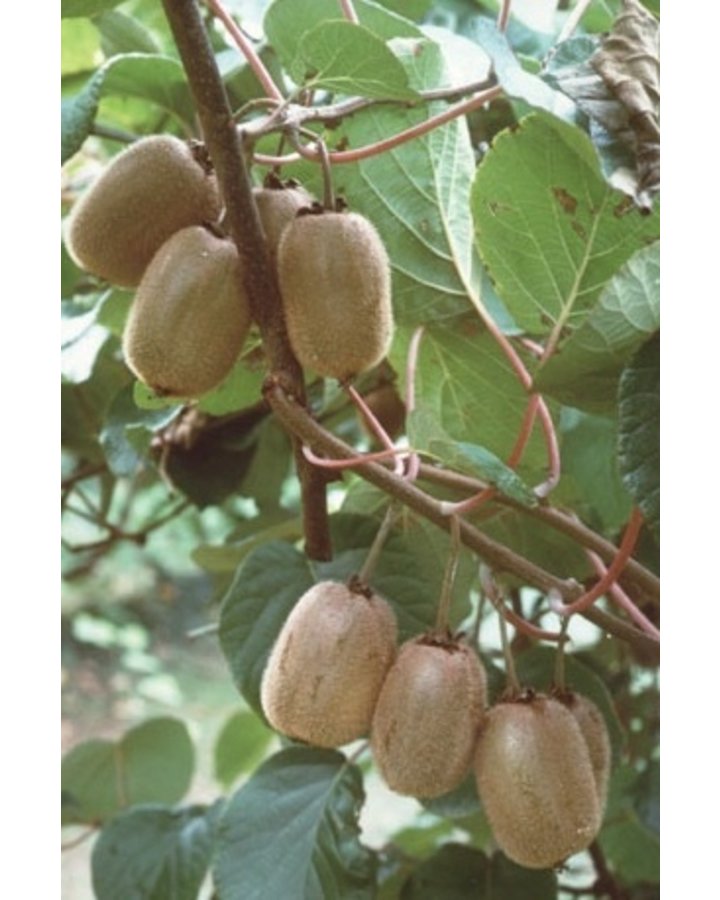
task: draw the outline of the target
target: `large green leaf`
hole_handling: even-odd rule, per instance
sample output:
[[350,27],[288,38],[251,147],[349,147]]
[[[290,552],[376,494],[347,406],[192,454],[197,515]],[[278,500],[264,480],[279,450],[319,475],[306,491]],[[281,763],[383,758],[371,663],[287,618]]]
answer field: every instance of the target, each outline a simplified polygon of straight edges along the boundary
[[101,44],[104,54],[108,58],[118,55],[137,52],[156,54],[160,52],[161,48],[149,30],[144,27],[138,19],[116,10],[109,10],[95,17],[93,21],[102,37]]
[[157,718],[148,721],[128,731],[120,741],[92,740],[79,745],[65,755],[62,765],[62,824],[103,822],[121,809],[137,803],[174,803],[180,800],[188,789],[194,768],[194,748],[185,724],[173,718]]
[[624,195],[611,189],[603,179],[592,143],[582,131],[540,112],[524,119],[516,130],[500,134],[478,169],[472,193],[472,203],[478,247],[494,281],[498,293],[519,325],[534,334],[567,336],[582,323],[608,281],[641,246],[654,242],[658,235],[658,214],[642,216]]
[[[345,196],[352,209],[368,217],[378,229],[391,260],[393,304],[397,321],[414,325],[471,311],[480,294],[480,269],[473,243],[473,227],[468,201],[475,165],[474,156],[466,122],[462,117],[385,153],[358,162],[334,167],[334,182],[337,193]],[[324,135],[330,149],[357,148],[381,141],[446,109],[446,104],[437,102],[408,109],[382,104],[356,113]],[[418,90],[448,86],[452,83],[439,46],[426,40],[407,40],[393,44],[395,52],[407,71],[411,88]],[[307,164],[290,169],[318,194],[322,189],[318,167]]]
[[555,874],[547,870],[534,871],[518,866],[499,853],[490,859],[482,852],[465,845],[450,843],[444,845],[430,858],[417,867],[403,887],[400,896],[400,900],[494,900],[554,900],[557,896],[557,884]]
[[658,333],[637,352],[621,376],[619,391],[619,464],[624,484],[641,510],[648,525],[658,539],[660,535],[660,338]]
[[265,900],[272,897],[287,900],[316,900],[320,899],[367,900],[375,896],[376,858],[359,840],[358,814],[364,799],[361,772],[337,752],[293,747],[280,752],[263,765],[248,783],[235,794],[225,811],[218,830],[217,854],[213,872],[220,900]]
[[[445,324],[426,327],[420,348],[416,376],[416,392],[417,408],[440,417],[440,424],[450,438],[482,446],[501,459],[507,458],[515,444],[527,405],[527,395],[500,349],[474,315]],[[520,473],[542,474],[546,461],[546,450],[540,433],[536,428],[525,451]],[[399,329],[392,351],[392,357],[401,371],[411,335],[410,329]],[[415,440],[410,419],[411,441]]]
[[564,345],[561,353],[551,358],[535,380],[537,388],[569,405],[593,412],[614,413],[620,372],[632,355],[660,326],[659,244],[655,243],[636,252],[610,281],[583,323]]
[[418,100],[418,94],[409,88],[406,70],[383,41],[366,28],[342,20],[321,23],[303,35],[291,71],[296,82],[305,83],[308,88],[322,88],[346,95],[358,95],[377,99]]
[[168,424],[177,414],[177,407],[162,408],[158,410],[143,410],[138,408],[134,401],[134,389],[131,383],[117,395],[107,413],[105,424],[99,437],[110,469],[118,477],[131,475],[142,462],[148,451],[154,432]]
[[264,757],[268,747],[274,738],[274,732],[267,727],[258,716],[247,710],[242,710],[232,715],[225,723],[214,747],[214,767],[215,777],[226,789],[242,774],[252,771]]
[[120,4],[124,0],[61,0],[61,14],[63,18],[78,17],[87,17],[95,15],[111,9]]
[[210,862],[220,808],[195,806],[179,809],[154,804],[138,806],[119,815],[103,828],[92,854],[92,881],[97,900],[196,900]]
[[[264,20],[264,28],[266,35],[286,69],[291,70],[303,36],[320,23],[341,18],[341,10],[336,0],[315,0],[311,3],[298,4],[296,0],[276,0],[269,7]],[[382,40],[388,40],[395,37],[418,37],[422,34],[414,24],[368,0],[355,0],[354,5],[360,24]]]
[[63,163],[79,150],[93,125],[101,98],[111,96],[132,97],[150,101],[175,116],[189,127],[193,127],[194,109],[182,67],[176,59],[155,54],[133,53],[114,57],[104,64],[92,77],[79,93],[62,101],[61,159]]

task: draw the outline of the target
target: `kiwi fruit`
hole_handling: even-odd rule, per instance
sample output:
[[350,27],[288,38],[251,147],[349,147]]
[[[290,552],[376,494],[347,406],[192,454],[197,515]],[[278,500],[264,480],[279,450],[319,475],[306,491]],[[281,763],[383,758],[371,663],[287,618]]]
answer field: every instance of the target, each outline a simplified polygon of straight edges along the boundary
[[600,829],[602,816],[588,747],[575,717],[562,703],[544,695],[532,695],[512,701],[499,703],[488,712],[476,749],[474,766],[479,795],[498,845],[511,860],[526,868],[549,868],[559,864],[567,857],[588,847]]
[[276,186],[267,186],[255,189],[253,193],[262,225],[272,258],[276,257],[280,239],[285,228],[297,215],[299,210],[312,208],[313,199],[307,191],[298,185],[284,186],[280,184]]
[[376,701],[386,673],[395,656],[397,627],[394,614],[385,600],[370,591],[358,592],[339,582],[323,581],[310,588],[299,600],[288,617],[277,639],[264,672],[261,687],[261,704],[268,722],[278,731],[292,738],[323,748],[339,747],[368,733]]
[[290,343],[301,365],[322,376],[342,381],[376,366],[388,352],[393,334],[389,259],[383,243],[373,225],[357,212],[321,212],[297,216],[283,231],[278,250],[277,261],[279,284],[283,300]]
[[138,288],[123,335],[123,348],[127,364],[138,378],[160,395],[195,398],[217,386],[231,370],[243,346],[251,324],[249,305],[242,281],[242,267],[235,245],[229,240],[217,236],[202,226],[192,226],[179,231],[163,244],[150,263]]
[[221,212],[221,202],[214,176],[209,174],[207,166],[198,161],[202,154],[190,145],[171,135],[157,135],[141,139],[115,157],[106,169],[74,207],[67,226],[66,241],[70,255],[82,269],[122,287],[136,287],[156,252],[176,232],[185,227],[215,221]]
[[611,748],[607,728],[602,714],[596,705],[585,696],[572,692],[565,692],[557,697],[572,714],[579,726],[588,748],[591,765],[593,770],[601,814],[604,813],[607,797],[608,786],[611,764]]
[[475,744],[486,706],[486,675],[478,657],[471,648],[458,640],[437,638],[432,635],[424,635],[404,643],[384,682],[373,717],[371,739],[374,757],[381,775],[394,792],[420,798],[433,798],[456,788],[470,769]]

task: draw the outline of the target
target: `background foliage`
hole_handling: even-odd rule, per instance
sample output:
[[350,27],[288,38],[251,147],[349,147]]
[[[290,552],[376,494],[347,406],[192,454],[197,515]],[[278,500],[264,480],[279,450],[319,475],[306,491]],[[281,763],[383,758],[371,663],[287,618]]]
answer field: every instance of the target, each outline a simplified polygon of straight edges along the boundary
[[[351,475],[331,486],[333,562],[316,564],[302,555],[300,509],[289,440],[259,400],[264,367],[259,341],[253,339],[228,379],[192,410],[159,400],[135,381],[121,358],[119,338],[133,296],[81,272],[62,248],[63,367],[62,372],[64,651],[68,751],[63,759],[63,840],[92,835],[92,886],[97,898],[195,898],[216,890],[219,897],[348,898],[554,898],[566,887],[590,887],[604,865],[621,897],[637,900],[659,896],[658,684],[654,664],[633,648],[573,619],[569,682],[600,705],[612,737],[614,763],[610,803],[595,855],[574,857],[562,873],[521,870],[496,850],[472,784],[426,805],[394,798],[379,783],[367,753],[324,751],[280,743],[263,719],[257,695],[263,666],[285,617],[306,588],[324,577],[343,579],[360,567],[383,515],[384,494]],[[419,92],[483,79],[493,68],[505,97],[391,151],[334,169],[336,191],[377,226],[391,256],[397,332],[388,362],[357,382],[364,395],[390,382],[404,395],[406,355],[415,326],[425,325],[416,381],[417,409],[405,426],[410,443],[471,476],[496,478],[521,507],[535,502],[527,489],[545,476],[545,446],[537,428],[514,478],[491,462],[508,458],[525,408],[525,392],[477,314],[487,308],[507,336],[557,341],[559,351],[536,375],[558,427],[563,473],[552,502],[571,509],[600,534],[616,542],[634,502],[647,518],[636,556],[657,570],[659,515],[657,404],[659,389],[658,211],[642,215],[611,178],[617,156],[563,91],[563,76],[588,57],[620,8],[616,0],[592,2],[574,39],[547,58],[568,13],[551,3],[516,3],[506,38],[493,27],[499,3],[468,0],[354,1],[363,31],[341,21],[335,0],[236,2],[227,4],[259,44],[266,67],[285,88],[307,76],[322,100],[342,94],[411,101]],[[197,127],[191,95],[160,5],[152,0],[63,0],[62,216],[127,140],[153,132],[193,136]],[[373,585],[393,604],[403,639],[432,626],[449,540],[443,531],[405,511],[382,556]],[[592,578],[586,557],[574,542],[515,507],[493,502],[470,519],[486,533],[561,577]],[[374,104],[344,119],[324,135],[331,148],[367,146],[447,108],[441,100],[417,105]],[[453,626],[477,627],[495,698],[504,684],[495,613],[479,602],[476,558],[465,552],[454,591]],[[326,427],[361,449],[370,443],[344,393],[310,377],[312,410]],[[222,28],[207,15],[214,49],[234,109],[260,96],[261,88]],[[541,690],[552,681],[553,653],[517,633],[512,641],[521,678]],[[516,609],[543,626],[555,625],[540,592],[516,581],[509,584]],[[320,196],[321,173],[303,161],[286,169]],[[89,710],[101,710],[109,693],[114,713],[98,730]],[[215,621],[220,633],[188,643],[187,633]],[[173,425],[193,428],[193,446],[178,443]],[[262,140],[259,151],[277,152],[275,137]]]

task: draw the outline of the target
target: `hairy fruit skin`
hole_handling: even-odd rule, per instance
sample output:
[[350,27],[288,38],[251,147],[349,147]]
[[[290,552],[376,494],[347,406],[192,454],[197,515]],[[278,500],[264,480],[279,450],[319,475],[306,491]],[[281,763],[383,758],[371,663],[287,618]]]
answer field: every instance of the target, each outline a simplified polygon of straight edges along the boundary
[[66,242],[70,255],[80,267],[119,286],[136,287],[155,254],[172,235],[185,227],[215,221],[220,214],[221,203],[215,179],[195,158],[189,145],[171,135],[156,135],[139,140],[114,158],[106,169],[74,207],[69,220]]
[[283,188],[256,188],[253,192],[261,222],[271,256],[275,259],[283,231],[295,218],[299,210],[312,207],[313,199],[310,194],[301,187]]
[[234,244],[213,234],[203,227],[193,226],[177,232],[160,249],[148,267],[137,291],[123,337],[123,348],[127,364],[139,379],[163,396],[197,397],[217,386],[231,370],[243,346],[251,324],[249,304],[243,288],[241,263]]
[[277,267],[290,343],[301,365],[323,376],[343,381],[376,365],[387,354],[392,340],[393,328],[389,258],[378,233],[368,220],[356,213],[326,213],[297,216],[284,230],[278,250]]
[[475,753],[475,772],[479,794],[497,843],[510,859],[527,868],[549,868],[557,865],[569,856],[588,847],[600,829],[602,817],[587,745],[575,718],[559,701],[538,694],[529,701],[501,702],[489,711]]
[[602,814],[605,810],[611,765],[611,749],[609,737],[603,716],[597,706],[585,696],[573,692],[562,696],[560,700],[572,714],[579,726],[587,745],[596,785],[598,800]]
[[401,647],[396,661],[386,677],[373,717],[371,740],[374,757],[380,772],[390,788],[397,793],[422,798],[436,797],[452,790],[462,781],[470,768],[477,735],[483,720],[486,703],[486,674],[477,656],[471,648],[457,641],[436,642],[424,636],[407,642]]
[[272,650],[261,684],[261,704],[268,721],[277,731],[315,746],[329,748],[338,747],[367,734],[375,705],[385,675],[395,656],[396,648],[396,621],[390,606],[379,596],[354,593],[343,583],[326,581],[315,585],[302,596],[288,617]]

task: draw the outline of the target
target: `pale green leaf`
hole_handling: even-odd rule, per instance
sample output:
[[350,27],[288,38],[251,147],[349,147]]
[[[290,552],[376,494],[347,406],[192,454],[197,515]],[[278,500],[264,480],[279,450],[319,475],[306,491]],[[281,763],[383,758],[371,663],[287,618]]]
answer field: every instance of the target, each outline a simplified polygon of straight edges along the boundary
[[291,71],[296,82],[305,83],[308,88],[316,87],[347,95],[356,95],[379,99],[413,100],[418,98],[417,93],[409,88],[405,69],[383,41],[366,28],[342,20],[322,23],[303,35]]
[[258,716],[247,710],[242,710],[232,715],[225,723],[214,746],[214,771],[216,779],[227,789],[239,776],[253,770],[264,757],[269,746],[275,737],[274,732],[269,729]]
[[[305,34],[319,24],[328,20],[337,20],[342,15],[337,0],[315,0],[311,3],[299,3],[295,0],[276,0],[269,7],[264,20],[265,34],[286,68],[292,67],[300,42]],[[353,4],[360,24],[384,41],[396,37],[418,37],[422,34],[414,24],[368,0],[354,0]]]
[[477,244],[500,296],[519,325],[537,335],[552,335],[553,341],[568,337],[572,330],[580,326],[610,278],[640,247],[656,241],[658,234],[658,215],[642,216],[633,206],[631,200],[608,186],[599,169],[597,158],[589,138],[580,130],[539,112],[524,119],[516,130],[500,134],[477,171],[472,197]]
[[566,404],[593,412],[615,413],[620,372],[632,355],[660,326],[659,244],[655,243],[636,252],[610,281],[583,323],[564,345],[561,353],[551,359],[539,373],[535,383],[539,390],[550,394]]
[[93,16],[111,9],[120,4],[124,0],[61,0],[61,14],[63,18],[82,17],[86,17]]
[[65,755],[62,764],[62,824],[101,822],[127,806],[140,803],[174,803],[182,799],[189,786],[194,768],[194,748],[184,722],[171,718],[150,719],[130,730],[117,742],[94,740],[80,744]]

